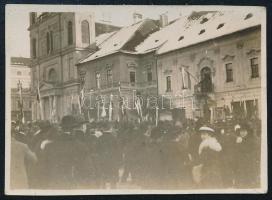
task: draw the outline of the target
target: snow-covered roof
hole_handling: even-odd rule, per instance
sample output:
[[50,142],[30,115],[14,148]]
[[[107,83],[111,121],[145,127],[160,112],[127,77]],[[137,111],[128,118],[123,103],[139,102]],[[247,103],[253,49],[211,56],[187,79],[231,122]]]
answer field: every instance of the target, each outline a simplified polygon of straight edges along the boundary
[[80,63],[84,63],[93,60],[97,58],[104,57],[104,56],[112,54],[119,51],[127,41],[129,41],[131,38],[135,33],[141,26],[145,21],[144,19],[143,21],[139,21],[139,22],[129,26],[124,27],[117,31],[113,34],[107,39],[98,46],[99,48],[99,50],[95,52],[79,62]]
[[256,26],[261,24],[262,16],[262,12],[252,12],[240,10],[239,11],[235,10],[236,11],[226,11],[208,12],[195,19],[189,18],[181,19],[166,27],[160,31],[155,33],[142,44],[138,46],[137,50],[145,51],[152,46],[148,42],[152,43],[156,37],[160,39],[160,43],[165,43],[159,47],[156,53],[161,54],[178,49],[202,42],[225,35],[227,35],[239,31],[252,27]]
[[156,54],[161,54],[189,46],[222,36],[226,35],[252,27],[256,26],[261,24],[262,16],[262,12],[248,9],[246,10],[238,9],[233,10],[221,11],[208,11],[194,12],[187,16],[183,16],[177,19],[172,23],[165,27],[151,34],[135,47],[135,52],[126,52],[122,47],[132,38],[135,33],[143,24],[145,20],[141,21],[130,26],[124,27],[117,31],[100,35],[96,39],[99,50],[89,55],[84,59],[83,59],[78,63],[83,63],[118,52],[124,52],[132,54],[144,54],[152,51],[156,51]]
[[115,31],[112,32],[101,34],[97,36],[96,35],[95,41],[97,46],[100,46],[101,44],[102,43],[111,36],[117,32]]

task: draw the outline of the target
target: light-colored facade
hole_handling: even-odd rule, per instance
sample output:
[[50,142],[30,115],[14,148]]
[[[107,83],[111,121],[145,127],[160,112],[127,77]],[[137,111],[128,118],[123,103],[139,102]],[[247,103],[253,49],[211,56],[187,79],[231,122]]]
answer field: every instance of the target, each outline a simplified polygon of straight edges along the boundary
[[[92,13],[70,13],[43,13],[39,16],[35,13],[30,13],[30,28],[29,26],[30,38],[31,54],[32,62],[31,66],[32,70],[32,87],[33,95],[36,96],[38,86],[39,86],[42,109],[40,109],[40,105],[36,102],[34,110],[34,119],[53,119],[58,120],[64,115],[78,112],[78,109],[73,108],[77,101],[73,101],[73,97],[79,94],[80,88],[80,79],[75,64],[86,55],[93,51],[95,47],[96,27],[94,16]],[[111,27],[106,30],[111,31]],[[98,27],[102,27],[100,23]]]
[[[92,96],[92,100],[93,104],[97,100],[97,96],[103,96],[106,102],[106,108],[109,108],[110,95],[115,96],[112,100],[113,106],[113,115],[112,120],[117,120],[120,115],[120,96],[122,96],[126,102],[126,108],[128,116],[134,118],[132,113],[135,112],[135,101],[136,95],[141,95],[142,97],[153,96],[157,96],[157,86],[156,63],[156,59],[154,55],[154,51],[146,54],[139,54],[135,53],[134,48],[146,38],[151,33],[159,29],[159,27],[151,20],[142,20],[128,27],[123,28],[112,37],[116,38],[110,38],[101,45],[99,50],[93,55],[86,58],[78,64],[78,70],[85,73],[85,91]],[[108,46],[119,44],[121,40],[123,43],[120,48],[117,48],[113,51],[109,50]],[[97,114],[97,105],[91,105],[91,109],[94,109],[94,114]],[[128,38],[124,43],[122,36],[122,32],[126,32],[126,37]],[[133,30],[133,26],[139,26],[140,27]],[[102,51],[101,56],[98,55]],[[106,57],[102,55],[106,53]],[[91,56],[92,60],[88,60]]]
[[18,118],[20,112],[20,97],[18,89],[19,85],[17,84],[21,83],[22,85],[22,91],[23,109],[25,120],[26,121],[28,121],[32,119],[32,107],[33,99],[31,96],[30,89],[31,77],[30,60],[29,58],[17,57],[11,57],[11,65],[9,69],[10,71],[10,79],[11,99],[11,119],[16,121]]
[[[160,95],[169,96],[172,100],[173,107],[185,107],[186,118],[193,118],[199,116],[205,116],[205,106],[209,109],[208,113],[212,121],[218,119],[224,118],[224,108],[230,109],[237,115],[243,115],[246,111],[248,117],[252,117],[255,108],[257,108],[257,117],[261,117],[261,57],[261,27],[258,26],[237,32],[232,34],[213,39],[190,46],[172,51],[158,56],[158,90]],[[190,74],[191,87],[182,88],[182,68]],[[210,89],[205,89],[202,85],[206,83],[204,79],[205,69],[211,81]],[[167,92],[167,77],[170,77],[171,87]]]

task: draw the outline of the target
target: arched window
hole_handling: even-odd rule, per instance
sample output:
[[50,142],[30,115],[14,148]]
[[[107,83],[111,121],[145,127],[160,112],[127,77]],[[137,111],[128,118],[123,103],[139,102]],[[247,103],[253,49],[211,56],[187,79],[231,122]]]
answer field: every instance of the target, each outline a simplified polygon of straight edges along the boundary
[[82,43],[85,43],[90,44],[90,37],[89,24],[87,20],[85,20],[81,22],[81,26],[82,38]]
[[74,44],[73,43],[73,26],[71,21],[69,21],[68,24],[67,28],[68,36],[67,34],[68,40],[68,45]]
[[48,77],[48,81],[52,82],[56,82],[57,80],[57,75],[56,70],[52,68],[52,69],[49,70]]
[[50,36],[49,32],[47,32],[46,37],[46,44],[47,54],[51,53],[50,52]]
[[207,67],[204,67],[201,71],[201,92],[212,92],[212,85],[211,70],[210,68],[206,66]]

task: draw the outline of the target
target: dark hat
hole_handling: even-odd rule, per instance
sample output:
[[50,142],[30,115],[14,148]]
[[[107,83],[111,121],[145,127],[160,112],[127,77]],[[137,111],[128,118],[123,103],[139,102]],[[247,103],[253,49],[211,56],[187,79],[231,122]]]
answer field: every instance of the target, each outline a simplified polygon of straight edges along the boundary
[[77,126],[78,125],[77,121],[75,117],[71,115],[67,115],[63,117],[61,121],[61,127],[64,128],[72,128]]
[[49,121],[47,120],[40,120],[42,121],[38,121],[37,124],[38,127],[43,130],[46,129],[50,128],[51,126]]
[[77,125],[79,125],[89,123],[89,121],[85,119],[85,117],[81,115],[77,115],[79,116],[75,116],[75,121],[76,119]]

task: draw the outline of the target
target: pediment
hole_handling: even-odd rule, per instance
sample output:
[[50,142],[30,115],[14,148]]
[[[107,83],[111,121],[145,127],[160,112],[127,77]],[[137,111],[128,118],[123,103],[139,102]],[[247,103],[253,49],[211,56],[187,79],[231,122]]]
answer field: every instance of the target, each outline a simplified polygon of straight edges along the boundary
[[229,62],[234,60],[235,56],[233,55],[226,55],[221,59],[225,62]]
[[259,49],[250,49],[247,53],[248,57],[249,55],[250,57],[259,55],[259,54],[261,50]]
[[164,72],[164,74],[171,74],[172,72],[172,70],[170,69],[165,69]]

